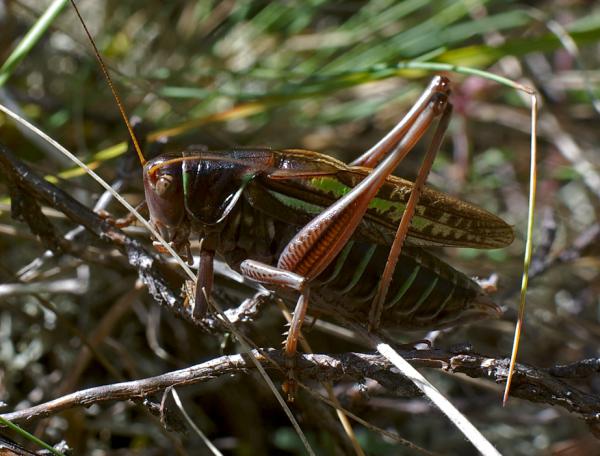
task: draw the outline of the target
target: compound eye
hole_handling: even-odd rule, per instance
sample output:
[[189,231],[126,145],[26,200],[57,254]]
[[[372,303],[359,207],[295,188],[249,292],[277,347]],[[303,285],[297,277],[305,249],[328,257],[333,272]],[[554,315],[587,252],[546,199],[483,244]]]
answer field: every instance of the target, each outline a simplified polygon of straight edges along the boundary
[[161,175],[157,180],[154,187],[155,192],[159,196],[164,196],[168,192],[172,185],[173,181],[173,176],[169,175]]
[[431,100],[432,100],[434,113],[437,115],[442,113],[446,107],[448,103],[448,98],[447,94],[441,93],[438,93],[434,94]]

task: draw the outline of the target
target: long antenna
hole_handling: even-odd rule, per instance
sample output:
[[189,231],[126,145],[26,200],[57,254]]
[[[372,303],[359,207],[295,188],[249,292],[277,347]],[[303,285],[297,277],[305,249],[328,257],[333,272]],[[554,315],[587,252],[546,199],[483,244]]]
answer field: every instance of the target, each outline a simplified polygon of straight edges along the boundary
[[96,57],[106,80],[114,97],[123,120],[126,125],[128,131],[133,143],[136,152],[142,165],[142,166],[147,162],[140,148],[138,140],[128,119],[128,117],[117,91],[109,74],[107,68],[95,43],[76,5],[74,0],[70,0],[71,3],[77,15],[79,20],[83,27],[93,48]]

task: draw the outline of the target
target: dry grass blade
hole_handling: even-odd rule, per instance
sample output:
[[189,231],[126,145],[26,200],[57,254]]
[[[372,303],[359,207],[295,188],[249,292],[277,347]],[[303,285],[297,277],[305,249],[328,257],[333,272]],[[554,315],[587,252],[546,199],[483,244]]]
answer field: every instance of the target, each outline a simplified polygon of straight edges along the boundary
[[471,423],[468,419],[453,406],[434,386],[403,358],[388,344],[381,342],[377,344],[377,351],[385,357],[397,367],[403,375],[407,376],[419,389],[423,391],[432,402],[440,409],[477,449],[481,453],[485,455],[496,456],[501,456],[498,451]]

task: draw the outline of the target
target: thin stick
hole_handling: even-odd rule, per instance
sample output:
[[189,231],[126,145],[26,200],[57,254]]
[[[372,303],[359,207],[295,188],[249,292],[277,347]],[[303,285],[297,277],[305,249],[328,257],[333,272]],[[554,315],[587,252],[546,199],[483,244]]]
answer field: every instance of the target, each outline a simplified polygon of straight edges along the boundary
[[[220,377],[226,378],[239,373],[247,374],[254,366],[245,354],[237,354],[215,358],[199,364],[168,372],[152,377],[125,382],[108,384],[77,391],[28,408],[0,414],[1,416],[14,422],[24,422],[50,416],[74,407],[88,407],[93,404],[142,398],[164,391],[169,386],[181,387],[213,381]],[[600,363],[597,358],[579,360],[569,365],[557,365],[542,369],[529,366],[518,365],[517,370],[523,378],[524,388],[518,390],[517,396],[533,403],[542,403],[554,407],[562,407],[573,416],[591,424],[596,421],[600,407],[600,398],[574,387],[566,379],[592,378],[597,373]],[[348,352],[334,355],[326,354],[313,354],[300,355],[297,367],[300,379],[362,382],[366,378],[388,382],[398,374],[394,369],[390,370],[389,360],[379,354]],[[488,379],[495,383],[505,379],[507,359],[478,354],[468,350],[449,352],[438,349],[400,351],[411,364],[418,367],[431,368],[454,374],[467,374],[471,377]],[[280,365],[285,363],[285,354],[280,350],[265,348],[253,352],[268,369],[282,370],[270,362],[271,358]],[[405,398],[422,397],[399,376],[392,383]]]

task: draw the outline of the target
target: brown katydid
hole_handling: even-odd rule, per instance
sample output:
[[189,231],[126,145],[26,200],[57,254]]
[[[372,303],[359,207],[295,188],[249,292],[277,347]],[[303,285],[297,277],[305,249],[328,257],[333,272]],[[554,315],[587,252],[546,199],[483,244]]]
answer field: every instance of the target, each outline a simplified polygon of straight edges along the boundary
[[[206,312],[212,283],[212,261],[216,253],[248,278],[279,289],[289,296],[290,289],[300,294],[284,348],[290,360],[294,357],[302,324],[310,301],[322,312],[356,322],[369,321],[370,329],[377,329],[380,324],[411,329],[437,327],[499,314],[499,309],[474,282],[414,245],[457,245],[494,248],[509,244],[513,238],[512,228],[497,217],[471,205],[423,187],[451,113],[449,80],[438,75],[402,121],[366,154],[349,166],[321,154],[301,150],[241,149],[219,152],[191,148],[186,153],[160,156],[144,165],[144,187],[152,224],[177,251],[188,252],[190,232],[198,233],[202,240],[200,267],[196,286],[194,315],[199,319]],[[440,119],[415,185],[394,177],[391,173],[436,118]],[[385,253],[394,241],[398,247],[390,254]],[[398,257],[402,257],[402,268],[394,269]],[[409,247],[403,251],[402,246],[407,234]],[[400,219],[398,234],[392,232]]]
[[[429,245],[441,245],[498,248],[509,244],[513,238],[512,228],[498,217],[472,205],[423,187],[451,114],[449,79],[437,76],[410,111],[389,134],[349,166],[317,152],[292,149],[242,148],[217,152],[194,146],[182,153],[166,154],[146,162],[130,128],[130,133],[144,167],[144,187],[151,223],[172,247],[190,258],[189,236],[196,232],[202,240],[195,296],[194,318],[201,318],[206,312],[213,281],[212,264],[216,253],[247,277],[277,289],[287,297],[300,294],[284,347],[292,367],[300,331],[309,302],[322,313],[347,321],[366,323],[372,331],[381,325],[410,329],[436,328],[499,314],[499,309],[476,283],[420,248]],[[415,184],[390,175],[435,120],[440,119]],[[294,386],[290,368],[289,386]],[[402,268],[395,267],[400,258]]]

